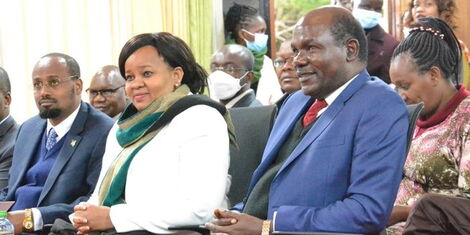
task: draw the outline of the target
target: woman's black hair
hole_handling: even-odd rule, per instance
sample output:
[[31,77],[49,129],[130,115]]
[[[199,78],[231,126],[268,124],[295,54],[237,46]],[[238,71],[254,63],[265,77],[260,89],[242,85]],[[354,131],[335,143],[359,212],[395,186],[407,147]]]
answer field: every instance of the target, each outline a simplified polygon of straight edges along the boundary
[[403,53],[409,53],[411,57],[417,65],[418,71],[422,73],[430,70],[432,66],[438,67],[441,71],[444,77],[452,82],[456,85],[458,85],[462,75],[462,64],[461,62],[462,52],[457,38],[452,30],[446,22],[438,18],[431,17],[427,17],[419,20],[416,24],[412,25],[409,36],[400,43],[395,50],[392,56],[392,60]]
[[237,33],[240,29],[244,28],[246,29],[250,24],[253,20],[260,16],[257,9],[250,6],[242,5],[235,3],[232,7],[230,7],[226,14],[224,25],[227,37],[236,40],[238,36]]
[[119,69],[121,74],[125,79],[125,63],[129,56],[133,54],[137,50],[145,46],[153,46],[158,52],[161,58],[172,68],[181,67],[184,73],[182,80],[182,84],[187,84],[192,93],[203,93],[207,77],[207,72],[196,62],[191,50],[185,42],[179,38],[167,32],[161,32],[157,33],[146,33],[135,36],[128,40],[122,49],[119,58]]

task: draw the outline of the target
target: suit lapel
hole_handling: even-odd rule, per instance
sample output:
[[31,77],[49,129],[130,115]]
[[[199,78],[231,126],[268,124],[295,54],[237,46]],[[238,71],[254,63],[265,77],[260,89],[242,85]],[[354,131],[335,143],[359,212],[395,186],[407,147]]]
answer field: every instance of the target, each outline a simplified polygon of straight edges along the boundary
[[309,131],[296,147],[277,173],[275,178],[296,159],[304,152],[306,148],[310,146],[323,132],[330,124],[336,117],[339,112],[343,109],[345,104],[364,84],[369,78],[369,74],[364,70],[345,88],[333,102],[322,115],[318,118]]
[[37,118],[39,119],[35,125],[31,129],[27,130],[29,138],[32,141],[29,143],[19,143],[25,147],[19,148],[15,153],[16,158],[19,159],[18,164],[14,169],[10,171],[12,178],[17,179],[8,190],[8,198],[15,198],[9,194],[14,194],[22,181],[26,172],[30,167],[32,161],[36,153],[36,150],[41,141],[46,125],[46,120]]
[[0,137],[2,137],[7,134],[10,128],[14,125],[14,121],[12,117],[10,115],[0,126]]
[[89,110],[87,106],[84,102],[81,102],[80,109],[73,123],[71,128],[64,138],[66,138],[54,164],[48,176],[38,201],[38,205],[39,207],[46,196],[53,186],[62,171],[72,156],[75,151],[78,147],[81,139],[82,138],[81,134],[84,128]]

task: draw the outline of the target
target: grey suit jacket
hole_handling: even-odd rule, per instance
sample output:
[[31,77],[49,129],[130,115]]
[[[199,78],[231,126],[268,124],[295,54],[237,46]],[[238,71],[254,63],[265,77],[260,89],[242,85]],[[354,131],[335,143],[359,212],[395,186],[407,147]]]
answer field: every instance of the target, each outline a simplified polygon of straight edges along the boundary
[[8,172],[11,166],[12,162],[12,158],[15,141],[16,135],[17,135],[19,126],[13,118],[10,115],[0,126],[0,188],[6,187],[8,183]]
[[[97,181],[101,167],[101,162],[105,147],[106,137],[113,123],[112,119],[101,112],[95,109],[89,104],[82,102],[77,115],[70,130],[65,137],[64,143],[48,176],[38,202],[37,206],[42,215],[43,221],[46,225],[52,223],[57,217],[68,221],[68,215],[73,212],[73,206],[82,201],[86,201],[93,191]],[[0,199],[7,200],[14,200],[16,189],[24,184],[23,181],[26,173],[31,165],[46,127],[46,120],[36,116],[21,125],[18,135],[13,155],[13,162],[9,174],[8,187],[3,189],[0,196]]]

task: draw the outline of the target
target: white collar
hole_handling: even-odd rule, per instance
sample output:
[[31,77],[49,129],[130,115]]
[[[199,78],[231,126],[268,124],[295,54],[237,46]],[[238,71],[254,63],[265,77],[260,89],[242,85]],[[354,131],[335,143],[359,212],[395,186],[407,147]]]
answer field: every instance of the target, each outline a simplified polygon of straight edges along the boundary
[[[333,103],[336,99],[346,88],[354,79],[358,77],[359,74],[358,74],[338,88],[325,98],[325,102],[326,101],[328,105],[327,108]],[[323,109],[319,111],[318,114],[319,115],[325,111],[327,110],[325,109]]]
[[0,121],[0,125],[4,123],[10,116],[9,114],[8,116],[4,118],[4,119]]
[[57,142],[64,136],[66,135],[71,128],[74,121],[76,117],[81,106],[81,103],[74,111],[73,113],[72,113],[64,120],[57,125],[55,126],[54,127],[48,118],[47,121],[47,135],[52,127],[53,128],[57,134],[57,139],[56,137]]

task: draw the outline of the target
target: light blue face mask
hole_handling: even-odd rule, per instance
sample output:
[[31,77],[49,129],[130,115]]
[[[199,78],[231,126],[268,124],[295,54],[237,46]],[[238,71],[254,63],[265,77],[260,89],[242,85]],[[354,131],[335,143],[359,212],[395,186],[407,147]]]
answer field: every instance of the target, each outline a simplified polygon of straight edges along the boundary
[[378,25],[380,19],[382,15],[378,12],[369,10],[361,9],[354,9],[353,12],[353,16],[358,20],[361,25],[363,29],[370,29]]
[[254,37],[254,41],[250,42],[245,39],[244,39],[246,43],[247,48],[256,52],[260,52],[266,48],[267,47],[267,43],[269,36],[266,34],[256,33],[254,34],[246,30],[243,30],[247,33],[253,36]]

